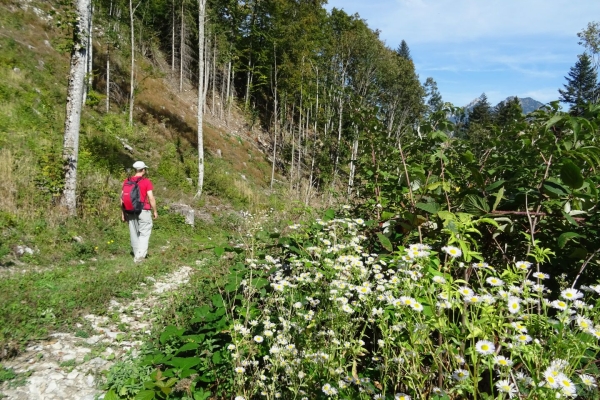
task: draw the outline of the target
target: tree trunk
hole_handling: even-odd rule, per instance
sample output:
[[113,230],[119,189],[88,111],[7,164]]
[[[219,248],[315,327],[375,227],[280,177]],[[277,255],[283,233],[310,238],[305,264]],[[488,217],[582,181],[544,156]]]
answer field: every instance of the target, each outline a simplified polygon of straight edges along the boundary
[[110,44],[107,44],[107,50],[106,71],[106,112],[109,113],[110,109]]
[[206,0],[198,0],[199,12],[199,23],[198,21],[199,37],[198,41],[199,47],[199,58],[198,63],[199,67],[198,84],[198,114],[197,116],[198,124],[198,179],[197,192],[195,197],[198,198],[202,195],[204,176],[204,161],[203,138],[203,122],[204,100],[205,92],[204,88],[205,80],[205,63],[204,58],[205,37],[204,26],[205,22]]
[[132,0],[129,0],[130,22],[130,31],[131,59],[130,84],[129,118],[128,120],[129,126],[133,126],[133,109],[134,105],[135,73],[135,60],[134,21],[134,14],[135,10],[132,3]]
[[232,78],[231,77],[233,73],[231,58],[228,63],[228,69],[226,97],[227,101],[227,117],[226,122],[227,126],[229,124],[230,114],[231,98],[230,94],[231,82]]
[[212,62],[212,94],[211,109],[211,113],[214,117],[215,113],[215,101],[216,75],[216,71],[217,49],[217,43],[216,36],[215,34],[214,40],[214,44]]
[[63,147],[63,155],[65,174],[65,183],[61,202],[71,216],[76,215],[76,193],[79,135],[85,77],[86,68],[87,40],[87,31],[91,14],[91,0],[76,0],[77,23],[74,28],[73,47],[71,54],[70,72],[68,86],[66,110],[65,129]]
[[356,136],[354,141],[353,144],[352,153],[350,163],[350,169],[348,185],[347,192],[348,197],[352,194],[353,186],[353,182],[355,174],[356,165],[355,163],[358,151],[358,144],[359,146],[358,137],[358,132],[356,132]]
[[179,92],[183,92],[183,81],[184,59],[184,25],[185,27],[184,18],[184,4],[182,0],[181,7],[181,15],[180,38],[180,61],[179,88]]
[[172,34],[171,53],[172,51],[171,58],[171,67],[172,73],[174,76],[175,66],[175,46],[176,36],[175,31],[176,25],[175,20],[176,22],[176,12],[175,1],[177,0],[172,0]]
[[276,161],[277,140],[278,132],[278,110],[277,75],[277,65],[275,47],[274,48],[274,136],[272,168],[270,187],[271,191],[273,188],[275,171]]
[[86,71],[87,81],[85,85],[82,104],[85,105],[88,93],[93,84],[93,13],[94,9],[92,4],[91,8],[88,26],[87,43],[87,47],[88,51],[86,55]]

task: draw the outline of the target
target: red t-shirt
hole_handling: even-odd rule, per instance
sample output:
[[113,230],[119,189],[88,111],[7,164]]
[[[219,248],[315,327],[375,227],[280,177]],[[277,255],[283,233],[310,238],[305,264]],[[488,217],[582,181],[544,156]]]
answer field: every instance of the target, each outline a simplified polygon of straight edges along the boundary
[[[140,198],[144,204],[144,210],[151,210],[151,205],[147,199],[147,192],[153,190],[153,186],[151,181],[147,178],[143,177],[140,178],[132,177],[132,181],[133,180],[138,182],[138,186],[140,190]],[[126,178],[123,183],[124,185],[130,178]]]

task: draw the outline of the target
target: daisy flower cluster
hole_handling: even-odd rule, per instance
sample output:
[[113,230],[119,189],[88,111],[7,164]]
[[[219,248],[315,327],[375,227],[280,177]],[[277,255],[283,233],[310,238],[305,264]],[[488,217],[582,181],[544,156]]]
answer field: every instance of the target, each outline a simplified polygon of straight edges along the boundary
[[548,274],[532,272],[530,263],[523,260],[507,266],[493,266],[481,261],[468,265],[461,262],[462,250],[449,245],[437,250],[425,244],[412,244],[386,256],[368,252],[368,240],[362,233],[364,220],[344,218],[318,221],[307,227],[293,226],[293,235],[282,241],[282,254],[248,259],[246,274],[231,308],[232,321],[230,351],[236,394],[249,398],[301,398],[411,399],[427,394],[457,398],[479,390],[475,383],[484,377],[491,380],[488,395],[502,394],[505,398],[533,396],[539,398],[572,397],[596,390],[594,363],[599,350],[600,318],[596,305],[600,286],[565,289],[555,299],[544,284]]

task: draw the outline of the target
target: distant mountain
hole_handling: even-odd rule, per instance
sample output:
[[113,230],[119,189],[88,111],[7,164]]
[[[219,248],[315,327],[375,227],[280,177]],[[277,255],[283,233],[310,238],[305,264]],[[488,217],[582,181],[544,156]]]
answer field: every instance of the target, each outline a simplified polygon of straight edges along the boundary
[[[525,115],[530,113],[542,107],[544,104],[536,100],[529,97],[523,98],[518,98],[522,108]],[[467,114],[484,98],[485,94],[482,95],[474,99],[469,103],[463,107]],[[509,100],[515,96],[509,96],[504,100],[497,104],[499,104]]]
[[[536,100],[529,97],[525,97],[527,98],[518,98],[522,108],[524,114],[528,114],[542,107],[544,104]],[[505,100],[505,101],[509,99],[510,99],[510,97]]]

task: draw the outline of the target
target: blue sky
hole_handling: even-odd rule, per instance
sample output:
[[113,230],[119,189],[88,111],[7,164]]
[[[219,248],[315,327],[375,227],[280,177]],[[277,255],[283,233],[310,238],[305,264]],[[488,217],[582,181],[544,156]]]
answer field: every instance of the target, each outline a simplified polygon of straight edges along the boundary
[[562,88],[569,70],[577,62],[577,55],[583,53],[584,48],[578,44],[577,33],[584,29],[590,21],[600,21],[600,0],[367,0],[328,0],[327,9],[335,8],[343,9],[349,14],[357,13],[366,20],[370,28],[381,30],[380,38],[391,48],[397,48],[403,38],[408,43],[421,82],[430,76],[435,79],[444,100],[459,106],[465,105],[485,91],[492,106],[509,96],[530,97],[545,103],[559,98],[558,89]]

